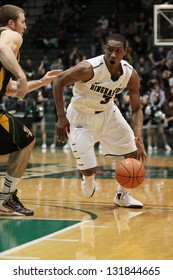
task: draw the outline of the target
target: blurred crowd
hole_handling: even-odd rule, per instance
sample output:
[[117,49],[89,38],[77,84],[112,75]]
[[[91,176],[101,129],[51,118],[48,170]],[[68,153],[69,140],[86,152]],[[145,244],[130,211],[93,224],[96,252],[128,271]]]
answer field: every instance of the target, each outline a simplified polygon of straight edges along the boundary
[[[127,38],[128,51],[125,59],[134,66],[140,77],[141,85],[140,89],[142,106],[144,114],[144,142],[149,152],[156,152],[161,142],[161,147],[169,153],[173,147],[169,141],[170,137],[173,133],[173,46],[154,46],[153,41],[154,32],[153,27],[153,4],[163,4],[165,1],[138,1],[137,6],[135,1],[110,1],[112,6],[111,12],[108,16],[106,12],[97,17],[94,13],[92,28],[88,30],[85,21],[87,17],[87,6],[91,1],[77,0],[73,1],[63,0],[49,0],[43,7],[44,12],[40,20],[43,23],[37,33],[33,44],[36,48],[43,49],[43,56],[38,67],[30,56],[22,64],[28,79],[38,78],[43,75],[46,71],[58,68],[64,70],[76,64],[83,59],[103,54],[104,42],[108,34],[115,33],[121,33]],[[12,102],[9,98],[4,98],[1,102],[4,107],[8,107],[13,113],[23,112],[23,118],[30,116],[32,120],[30,124],[35,133],[40,125],[42,136],[42,147],[46,149],[46,123],[45,116],[50,101],[51,91],[51,85],[31,94],[24,100],[17,100]],[[118,105],[127,121],[130,121],[130,115],[129,96],[126,90],[121,95],[117,95],[114,102]],[[71,86],[65,89],[65,103],[67,107],[72,94]],[[51,34],[49,26],[56,24],[57,28],[55,34]],[[55,50],[56,56],[52,61],[49,57],[49,53],[52,49]],[[81,44],[89,38],[89,46],[86,50]],[[52,134],[52,147],[56,147],[56,139]],[[72,47],[68,48],[69,42]]]

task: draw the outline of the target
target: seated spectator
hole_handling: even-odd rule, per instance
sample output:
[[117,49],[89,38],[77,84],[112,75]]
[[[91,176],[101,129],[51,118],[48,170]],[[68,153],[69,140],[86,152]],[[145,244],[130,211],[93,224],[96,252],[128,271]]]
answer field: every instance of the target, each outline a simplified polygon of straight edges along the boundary
[[166,93],[166,97],[167,103],[173,102],[173,84]]
[[132,39],[131,38],[130,43],[133,48],[136,52],[138,56],[142,56],[146,51],[147,47],[147,44],[143,37],[138,34],[133,34]]
[[149,53],[148,57],[153,67],[158,68],[161,72],[164,66],[164,64],[166,60],[166,53],[164,47],[156,47],[153,51]]
[[54,62],[50,65],[50,69],[52,70],[56,69],[60,69],[64,70],[64,65],[62,59],[58,57],[55,61],[52,61]]
[[138,58],[138,56],[134,48],[130,45],[128,45],[128,51],[125,57],[125,58],[130,64],[135,65],[133,64],[137,65],[135,64]]
[[144,56],[140,56],[138,59],[138,60],[135,64],[135,68],[138,73],[143,79],[144,81],[148,81],[147,80],[149,76],[149,72],[151,71],[151,68],[148,61]]
[[172,47],[169,49],[168,50],[166,54],[166,59],[172,59],[173,61],[173,47]]
[[150,73],[149,72],[148,87],[148,91],[150,91],[154,88],[155,84],[159,83],[160,85],[161,81],[161,75],[159,70],[155,68],[154,67]]
[[161,74],[161,81],[162,87],[164,90],[166,94],[167,92],[167,90],[168,92],[170,87],[169,80],[170,76],[171,78],[172,72],[172,71],[167,70],[163,70],[163,72]]

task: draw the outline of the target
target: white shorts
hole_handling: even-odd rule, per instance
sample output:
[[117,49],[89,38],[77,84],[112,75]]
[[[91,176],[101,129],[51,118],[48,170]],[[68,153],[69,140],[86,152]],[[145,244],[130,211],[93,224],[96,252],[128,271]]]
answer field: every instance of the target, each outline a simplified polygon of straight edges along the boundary
[[77,111],[73,109],[71,103],[67,109],[67,117],[70,123],[70,127],[69,142],[73,153],[76,159],[78,168],[81,170],[89,169],[97,166],[97,162],[95,152],[95,143],[100,142],[102,150],[104,156],[121,156],[130,154],[138,150],[135,144],[134,135],[133,131],[122,115],[120,111],[116,105],[112,104],[109,108],[102,112],[97,114],[92,114],[82,113]]

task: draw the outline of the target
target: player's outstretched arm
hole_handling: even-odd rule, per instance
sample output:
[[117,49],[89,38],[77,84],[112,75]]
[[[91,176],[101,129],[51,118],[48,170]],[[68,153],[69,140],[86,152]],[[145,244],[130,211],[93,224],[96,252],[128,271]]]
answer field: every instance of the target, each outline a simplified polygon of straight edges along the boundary
[[[27,88],[28,86],[27,92],[24,96],[29,93],[42,87],[47,85],[53,81],[57,76],[58,74],[62,72],[62,70],[51,70],[53,71],[48,71],[41,79],[28,81],[27,84]],[[17,93],[17,81],[13,81],[11,80],[7,88],[6,95],[9,96],[14,97],[18,97],[16,93]]]

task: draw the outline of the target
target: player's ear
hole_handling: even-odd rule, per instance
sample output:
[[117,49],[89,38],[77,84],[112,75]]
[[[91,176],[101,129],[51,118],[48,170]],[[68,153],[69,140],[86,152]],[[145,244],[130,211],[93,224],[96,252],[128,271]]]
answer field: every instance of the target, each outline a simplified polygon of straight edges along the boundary
[[13,20],[9,20],[8,23],[8,25],[6,26],[8,26],[13,30],[14,25],[14,21]]
[[124,56],[126,56],[127,52],[127,48],[125,48],[124,51]]

